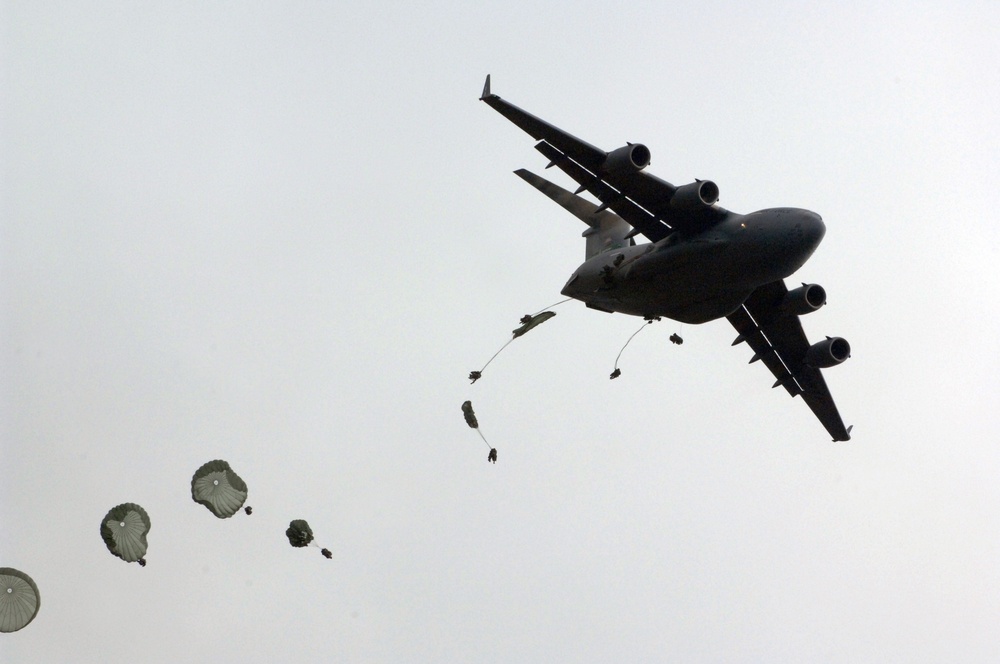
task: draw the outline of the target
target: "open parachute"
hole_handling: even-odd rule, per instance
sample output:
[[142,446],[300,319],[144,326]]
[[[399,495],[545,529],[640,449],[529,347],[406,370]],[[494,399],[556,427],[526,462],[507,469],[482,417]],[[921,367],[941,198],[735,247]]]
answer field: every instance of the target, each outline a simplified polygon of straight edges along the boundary
[[[248,488],[245,482],[235,473],[225,460],[213,460],[202,465],[194,474],[191,481],[191,494],[194,501],[205,506],[217,517],[222,519],[231,517],[242,507],[248,496]],[[246,506],[245,511],[249,515],[252,509]]]
[[[291,521],[286,532],[290,545],[297,548],[301,548],[309,546],[319,546],[314,543],[314,537],[313,532],[307,521],[301,519],[297,519]],[[332,558],[332,552],[325,548],[320,551],[328,559]]]
[[36,583],[26,574],[13,568],[4,567],[0,569],[0,632],[5,633],[13,632],[21,629],[30,623],[37,614],[40,607],[40,594]]
[[127,562],[138,562],[141,566],[145,566],[146,562],[144,558],[148,545],[146,537],[151,527],[149,516],[141,506],[133,503],[123,503],[111,509],[101,522],[100,533],[109,551],[114,555]]

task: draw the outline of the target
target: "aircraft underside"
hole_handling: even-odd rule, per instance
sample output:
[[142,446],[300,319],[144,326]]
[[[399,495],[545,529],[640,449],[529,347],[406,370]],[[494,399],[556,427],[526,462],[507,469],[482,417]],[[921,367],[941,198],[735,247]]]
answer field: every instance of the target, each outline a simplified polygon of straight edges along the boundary
[[596,256],[579,267],[563,289],[563,294],[578,299],[595,309],[651,318],[665,317],[685,323],[698,324],[725,317],[740,306],[755,288],[767,281],[767,276],[763,279],[746,279],[748,270],[740,264],[724,261],[725,242],[679,253],[644,245]]

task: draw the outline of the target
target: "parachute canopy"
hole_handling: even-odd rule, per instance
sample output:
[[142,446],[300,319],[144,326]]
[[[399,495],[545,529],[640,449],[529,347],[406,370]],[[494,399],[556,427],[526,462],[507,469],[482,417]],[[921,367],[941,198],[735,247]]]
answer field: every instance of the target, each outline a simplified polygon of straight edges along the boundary
[[461,406],[466,423],[472,428],[478,429],[479,425],[470,400],[466,400]]
[[305,520],[298,519],[291,521],[286,533],[291,546],[298,548],[308,546],[314,539],[312,530]]
[[[289,542],[293,547],[300,548],[310,546],[319,548],[319,545],[315,543],[313,533],[308,523],[304,520],[299,519],[291,521],[286,532]],[[332,553],[329,549],[323,548],[321,550],[322,555],[328,559],[332,559]]]
[[[472,406],[471,401],[467,400],[461,406],[465,420],[471,428],[475,429],[485,443],[489,446],[491,446],[480,429],[478,421]],[[495,451],[491,448],[490,460],[495,460]]]
[[535,327],[555,316],[555,312],[549,311],[544,311],[536,315],[526,315],[519,321],[523,324],[513,331],[514,338],[522,336]]
[[194,473],[191,483],[192,500],[205,506],[218,518],[229,518],[242,507],[248,495],[248,488],[244,481],[234,472],[225,460],[213,460],[203,465]]
[[151,526],[149,516],[142,507],[133,503],[125,503],[112,508],[103,519],[100,530],[102,538],[111,553],[127,562],[138,562],[144,566],[145,562],[144,558],[148,545],[146,536]]
[[40,607],[40,594],[37,586],[29,576],[18,570],[2,566],[0,570],[0,632],[7,633],[19,630],[29,624],[35,617]]

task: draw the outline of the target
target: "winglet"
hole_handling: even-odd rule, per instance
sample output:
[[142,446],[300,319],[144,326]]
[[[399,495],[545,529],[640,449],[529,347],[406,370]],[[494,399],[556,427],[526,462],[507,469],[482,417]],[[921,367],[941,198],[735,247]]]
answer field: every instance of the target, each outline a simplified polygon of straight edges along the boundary
[[490,85],[490,75],[488,74],[486,78],[485,83],[482,94],[480,99],[483,100],[491,96]]

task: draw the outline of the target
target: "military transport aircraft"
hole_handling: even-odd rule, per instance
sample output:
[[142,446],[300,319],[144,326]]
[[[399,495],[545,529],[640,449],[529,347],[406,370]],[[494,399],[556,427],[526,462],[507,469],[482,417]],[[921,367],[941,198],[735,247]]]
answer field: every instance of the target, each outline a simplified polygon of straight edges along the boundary
[[[800,395],[836,442],[850,440],[850,428],[844,424],[820,371],[843,362],[851,355],[848,341],[832,336],[810,346],[798,317],[817,310],[827,302],[824,289],[815,283],[788,290],[782,280],[801,267],[817,248],[826,231],[820,215],[800,208],[773,208],[742,215],[718,207],[719,188],[712,181],[700,180],[678,187],[642,170],[650,163],[650,150],[635,142],[608,153],[571,135],[491,93],[489,75],[480,99],[539,141],[535,147],[546,158],[580,185],[572,193],[522,168],[515,173],[586,223],[586,260],[572,275],[561,292],[597,310],[697,324],[726,317],[738,333],[733,346],[745,341],[755,353],[749,362],[762,361],[777,379],[773,387],[783,386],[792,397]],[[599,206],[579,196],[585,190],[600,201]],[[633,238],[641,233],[652,242],[637,245]]]

